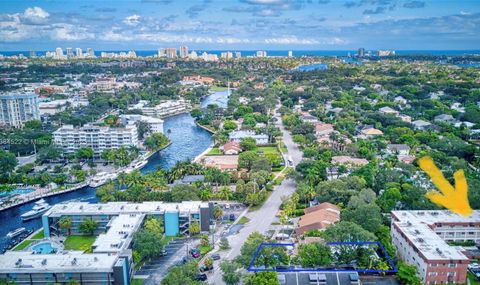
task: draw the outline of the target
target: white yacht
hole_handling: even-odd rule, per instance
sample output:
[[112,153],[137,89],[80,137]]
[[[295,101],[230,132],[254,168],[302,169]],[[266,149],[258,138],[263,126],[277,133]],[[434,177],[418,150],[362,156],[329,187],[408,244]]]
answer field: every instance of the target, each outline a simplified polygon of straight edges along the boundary
[[43,199],[42,199],[38,201],[37,201],[32,209],[32,210],[29,211],[21,215],[22,220],[25,221],[32,219],[33,219],[40,216],[44,213],[49,209],[52,207]]
[[19,228],[9,232],[6,236],[9,238],[13,238],[26,232],[26,228],[22,227],[20,228]]
[[134,163],[133,163],[126,168],[125,168],[124,172],[128,174],[134,171],[135,170],[143,168],[148,162],[148,160],[147,159],[143,159]]
[[89,183],[89,186],[92,187],[98,187],[104,184],[110,180],[115,179],[116,175],[113,173],[99,172],[93,177]]

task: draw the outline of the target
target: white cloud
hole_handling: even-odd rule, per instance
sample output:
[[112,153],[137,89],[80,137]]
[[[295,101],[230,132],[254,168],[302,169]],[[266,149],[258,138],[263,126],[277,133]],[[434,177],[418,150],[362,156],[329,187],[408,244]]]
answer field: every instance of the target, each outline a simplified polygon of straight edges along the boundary
[[50,14],[46,11],[39,7],[30,7],[32,8],[27,8],[21,16],[23,21],[28,24],[38,25],[39,24],[46,24],[49,18]]
[[94,34],[89,32],[86,28],[82,27],[75,26],[67,24],[61,24],[63,25],[58,25],[52,32],[51,38],[55,40],[64,41],[76,41],[81,40],[92,39],[96,36]]
[[293,44],[310,45],[314,44],[318,44],[320,43],[318,40],[309,38],[298,38],[295,36],[285,36],[281,37],[273,38],[268,38],[263,41],[267,44],[286,44],[284,45]]
[[140,22],[140,16],[136,14],[128,16],[122,21],[126,24],[132,26],[137,26]]

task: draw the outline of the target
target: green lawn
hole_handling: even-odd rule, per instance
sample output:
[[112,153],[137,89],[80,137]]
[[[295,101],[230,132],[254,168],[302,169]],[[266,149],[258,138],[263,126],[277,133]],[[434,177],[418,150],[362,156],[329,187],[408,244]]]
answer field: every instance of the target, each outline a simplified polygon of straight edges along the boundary
[[143,279],[132,279],[131,285],[141,285],[145,282],[144,281]]
[[238,224],[243,225],[249,222],[250,221],[247,217],[243,217],[239,220]]
[[200,249],[200,254],[203,255],[204,255],[213,249],[213,246],[209,245],[208,246],[204,246],[200,244],[198,247],[199,251]]
[[220,91],[227,90],[227,89],[226,87],[216,86],[212,86],[208,88],[210,89],[208,90],[215,91]]
[[33,241],[34,240],[24,240],[13,249],[15,251],[19,251],[24,249],[30,245]]
[[468,272],[468,277],[470,281],[470,284],[473,285],[480,285],[480,281],[476,280],[475,279],[474,275],[472,273]]
[[96,236],[88,236],[76,235],[72,235],[68,237],[67,238],[64,243],[64,248],[67,250],[82,250],[88,252],[86,253],[91,253],[92,248],[91,248],[96,238]]
[[208,154],[209,155],[221,155],[222,153],[219,148],[212,148]]
[[43,239],[45,237],[44,234],[44,229],[43,229],[31,237],[31,239]]
[[275,147],[257,147],[253,150],[257,152],[260,151],[261,151],[265,154],[279,154],[278,149]]

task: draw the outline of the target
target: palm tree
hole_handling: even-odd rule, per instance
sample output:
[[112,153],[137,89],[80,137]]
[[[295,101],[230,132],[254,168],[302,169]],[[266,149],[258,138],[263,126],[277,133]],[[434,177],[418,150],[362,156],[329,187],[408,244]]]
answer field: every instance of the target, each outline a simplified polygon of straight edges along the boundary
[[231,197],[232,199],[233,194],[229,187],[221,187],[219,193],[218,192],[219,196],[220,199],[228,201]]
[[190,236],[196,235],[196,234],[200,233],[200,224],[197,222],[192,222],[191,224],[190,222],[189,228],[189,232]]
[[64,230],[68,230],[68,235],[70,235],[70,231],[72,226],[72,219],[70,217],[64,216],[59,220],[58,224],[60,228],[60,229]]
[[206,201],[210,200],[210,199],[212,195],[212,191],[210,189],[206,188],[202,189],[199,193],[199,196],[202,201]]

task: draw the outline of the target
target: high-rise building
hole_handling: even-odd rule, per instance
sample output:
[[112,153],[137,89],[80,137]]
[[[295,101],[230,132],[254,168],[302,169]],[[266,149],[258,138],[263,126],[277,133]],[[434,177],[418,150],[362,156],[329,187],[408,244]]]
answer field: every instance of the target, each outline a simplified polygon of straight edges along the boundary
[[81,48],[76,48],[76,57],[78,58],[82,58],[83,56],[83,52]]
[[60,59],[64,57],[64,56],[62,48],[58,47],[57,47],[55,51],[55,57],[58,59]]
[[166,57],[166,50],[165,48],[162,48],[158,49],[158,57]]
[[257,57],[267,57],[267,52],[265,51],[257,51],[256,54]]
[[359,48],[358,51],[358,57],[364,57],[365,55],[365,49],[363,48]]
[[32,50],[31,50],[29,54],[31,55],[29,56],[33,58],[34,57],[36,57],[36,51]]
[[91,48],[87,48],[87,53],[88,57],[95,57],[94,50]]
[[23,127],[23,124],[28,121],[40,119],[38,102],[38,98],[37,94],[33,93],[12,93],[0,94],[0,102],[1,106],[0,111],[0,124],[14,127],[19,128]]
[[176,58],[177,56],[177,52],[176,48],[167,48],[166,51],[166,57],[169,58]]
[[241,52],[235,52],[235,58],[241,58]]
[[180,58],[187,58],[188,56],[188,47],[186,46],[180,46]]
[[289,50],[291,51],[288,51],[288,57],[293,57],[293,51]]
[[72,58],[73,56],[73,49],[70,47],[69,46],[66,50],[67,56],[67,58]]
[[231,52],[222,52],[220,57],[224,59],[232,59],[233,57],[233,53]]

